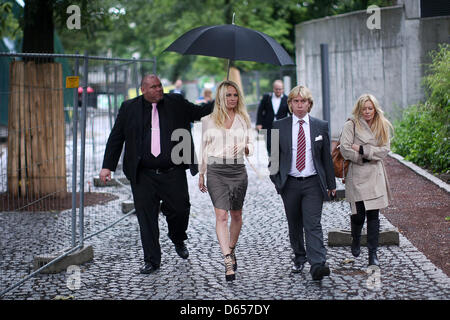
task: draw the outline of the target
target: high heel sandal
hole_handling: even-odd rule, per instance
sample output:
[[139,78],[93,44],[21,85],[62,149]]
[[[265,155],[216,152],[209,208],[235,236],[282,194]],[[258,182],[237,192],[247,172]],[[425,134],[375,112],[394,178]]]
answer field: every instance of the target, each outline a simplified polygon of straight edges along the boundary
[[235,253],[235,248],[237,247],[229,247],[231,250],[230,255],[232,260],[233,266],[233,270],[236,271],[237,269],[237,261]]
[[[227,254],[225,257],[225,273],[226,281],[231,281],[235,280],[235,274],[233,269],[233,265],[232,261],[231,254]],[[233,273],[230,273],[231,272]]]

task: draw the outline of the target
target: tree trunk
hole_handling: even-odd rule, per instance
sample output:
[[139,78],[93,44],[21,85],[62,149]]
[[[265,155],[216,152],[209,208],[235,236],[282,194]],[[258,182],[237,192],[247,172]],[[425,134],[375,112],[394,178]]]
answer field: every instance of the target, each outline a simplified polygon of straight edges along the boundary
[[60,64],[53,63],[39,64],[33,62],[13,61],[10,68],[10,91],[8,127],[8,194],[25,199],[28,203],[43,198],[49,195],[56,196],[65,196],[67,191],[66,178],[64,117],[63,108],[62,68]]
[[[53,0],[26,0],[24,10],[24,23],[22,52],[27,53],[54,53],[54,32],[53,9]],[[26,58],[25,61],[33,60],[37,63],[53,62],[53,59],[49,58],[42,59]]]
[[61,64],[53,63],[37,64],[33,62],[13,61],[10,68],[10,90],[8,128],[8,194],[25,199],[30,202],[40,199],[49,195],[56,196],[65,196],[67,191],[66,176],[65,148],[62,75],[62,69]]
[[[10,66],[10,95],[8,111],[8,160],[7,169],[9,194],[22,200],[23,205],[51,196],[65,196],[67,191],[66,180],[65,147],[62,76],[62,64],[52,63],[54,58],[28,57],[20,61],[13,61]],[[53,1],[49,0],[26,0],[24,11],[24,35],[22,49],[23,53],[54,53],[54,44]]]

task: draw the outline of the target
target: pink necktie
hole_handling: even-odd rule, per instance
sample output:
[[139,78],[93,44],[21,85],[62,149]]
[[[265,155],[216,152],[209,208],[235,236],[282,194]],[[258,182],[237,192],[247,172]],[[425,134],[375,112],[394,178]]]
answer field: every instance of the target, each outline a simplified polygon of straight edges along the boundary
[[296,167],[299,172],[301,172],[305,167],[305,161],[306,145],[305,134],[302,125],[304,121],[305,120],[300,120],[299,123],[299,130],[297,144],[297,150]]
[[152,118],[151,139],[151,152],[156,158],[160,153],[161,152],[160,145],[160,137],[159,118],[158,111],[156,107],[158,103],[152,103],[153,108],[152,109]]

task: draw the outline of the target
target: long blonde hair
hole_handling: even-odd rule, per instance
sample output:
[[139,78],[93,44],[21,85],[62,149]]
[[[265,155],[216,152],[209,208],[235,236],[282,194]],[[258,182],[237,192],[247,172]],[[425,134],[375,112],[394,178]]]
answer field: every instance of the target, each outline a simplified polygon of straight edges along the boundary
[[392,124],[386,119],[378,101],[373,95],[366,93],[360,96],[355,104],[352,112],[353,116],[356,121],[356,125],[360,130],[361,128],[359,120],[362,114],[362,110],[366,101],[371,101],[375,109],[374,117],[370,128],[373,133],[378,141],[378,145],[381,146],[387,144],[389,141],[390,136],[389,133],[389,129],[394,130]]
[[218,85],[215,103],[213,111],[211,114],[211,116],[218,128],[224,128],[226,119],[229,117],[226,111],[226,97],[227,89],[230,85],[235,88],[238,94],[238,103],[235,109],[235,113],[240,115],[245,121],[247,125],[247,127],[251,127],[250,117],[249,116],[244,103],[244,98],[242,93],[238,85],[234,82],[229,80],[225,80]]

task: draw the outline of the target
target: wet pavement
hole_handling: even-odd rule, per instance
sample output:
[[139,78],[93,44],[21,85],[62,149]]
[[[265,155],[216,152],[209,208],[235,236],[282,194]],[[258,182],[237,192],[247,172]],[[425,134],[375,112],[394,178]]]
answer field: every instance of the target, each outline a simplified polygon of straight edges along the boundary
[[[392,299],[448,300],[450,295],[450,278],[434,265],[400,233],[400,246],[383,246],[379,248],[380,269],[367,269],[367,247],[362,247],[361,257],[353,258],[348,247],[326,247],[328,264],[332,274],[321,281],[313,281],[309,272],[309,263],[300,274],[290,273],[292,253],[289,243],[287,225],[282,202],[267,175],[263,141],[259,139],[255,156],[250,159],[263,176],[259,178],[248,165],[249,185],[243,211],[243,226],[236,251],[239,266],[233,284],[225,281],[223,261],[215,232],[215,218],[209,195],[200,193],[197,187],[198,177],[188,176],[191,204],[191,212],[187,244],[190,254],[189,258],[184,260],[177,256],[173,245],[167,236],[167,226],[164,216],[160,215],[160,239],[162,251],[161,267],[155,274],[143,275],[139,273],[143,255],[141,247],[137,217],[132,214],[110,229],[88,240],[86,245],[93,245],[94,257],[92,261],[58,274],[39,274],[3,296],[3,300],[52,299],[58,296],[71,297],[76,300],[96,299],[207,300],[378,300]],[[16,283],[31,272],[33,257],[54,252],[70,246],[71,210],[59,213],[0,212],[0,291]],[[85,234],[90,235],[125,215],[121,211],[121,202],[130,199],[129,190],[123,187],[105,187],[91,190],[114,193],[119,196],[118,200],[85,209]],[[322,222],[326,246],[328,230],[337,228],[349,229],[349,205],[344,201],[324,202]],[[393,228],[389,221],[381,214],[381,229]]]

